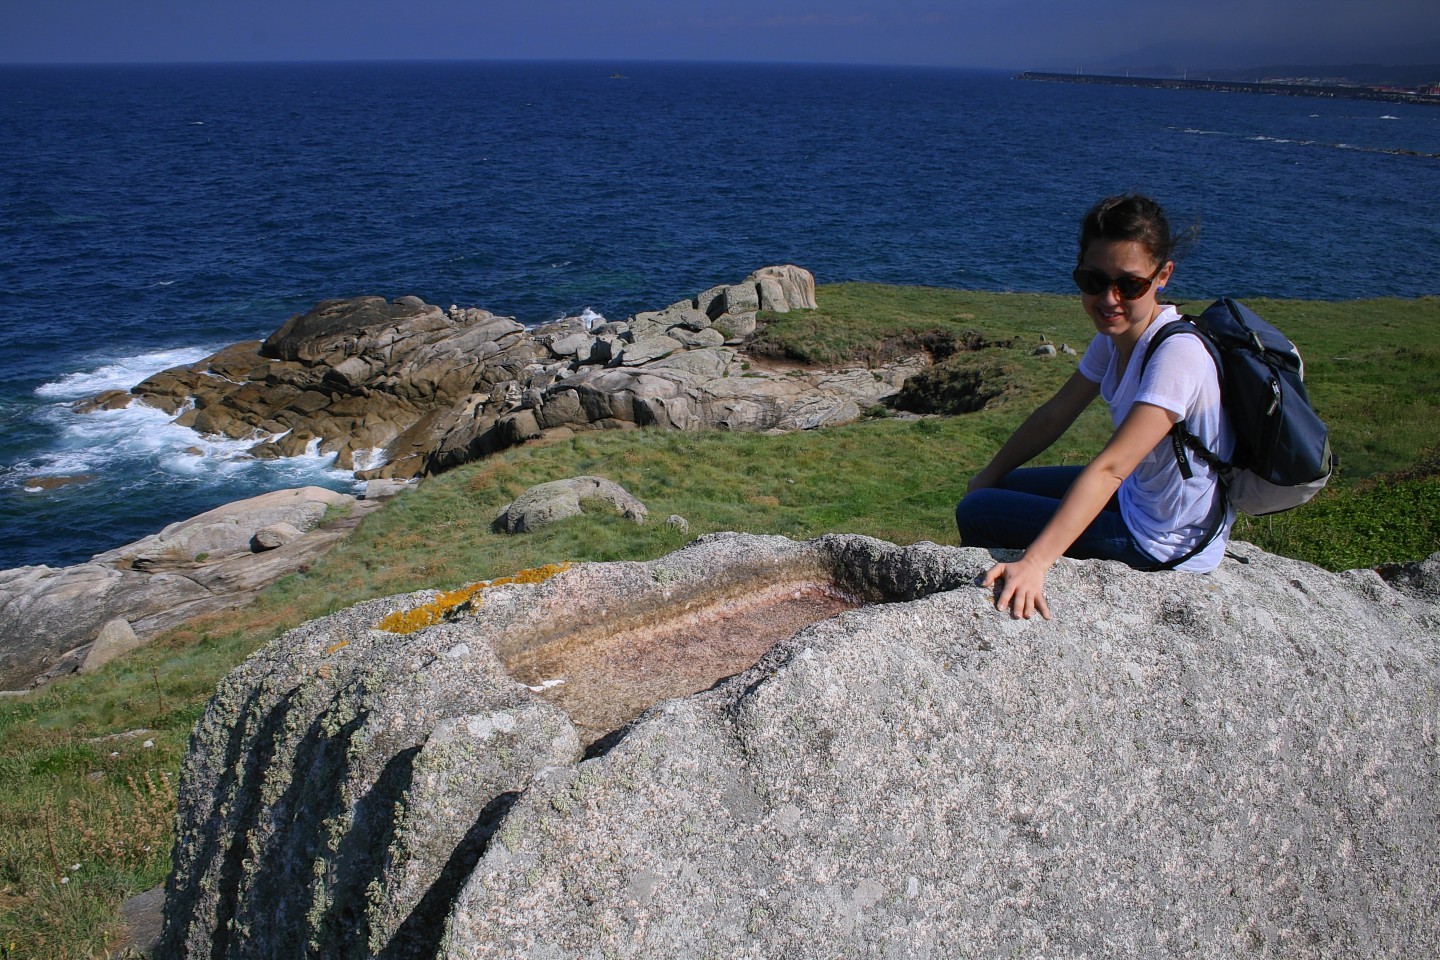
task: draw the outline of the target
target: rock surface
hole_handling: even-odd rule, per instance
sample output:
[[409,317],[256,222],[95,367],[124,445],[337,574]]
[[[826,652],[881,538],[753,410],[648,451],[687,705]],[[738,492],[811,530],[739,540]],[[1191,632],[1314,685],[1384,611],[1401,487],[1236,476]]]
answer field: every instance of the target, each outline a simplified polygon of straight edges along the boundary
[[[320,556],[348,533],[349,525],[317,526],[330,510],[357,518],[378,504],[317,486],[277,491],[227,505],[167,527],[159,533],[92,558],[89,562],[62,568],[31,566],[0,571],[0,689],[20,688],[76,671],[83,663],[88,671],[194,616],[241,605],[259,589]],[[117,618],[128,622],[129,636],[119,629],[94,651],[103,627]]]
[[645,523],[649,511],[644,504],[619,485],[603,477],[583,476],[539,484],[525,491],[521,496],[501,510],[491,525],[497,532],[514,533],[532,532],[552,523],[583,513],[582,503],[599,501],[608,504],[627,519],[637,523]]
[[122,617],[117,617],[104,624],[97,634],[78,669],[82,673],[93,673],[108,663],[143,645],[143,641],[136,634],[127,620]]
[[[985,551],[834,536],[808,542],[722,533],[650,563],[586,564],[494,583],[460,603],[427,593],[369,602],[296,629],[246,661],[222,685],[197,726],[181,779],[175,869],[168,884],[162,957],[223,957],[291,955],[478,958],[1173,956],[1419,957],[1440,952],[1440,890],[1439,558],[1390,571],[1333,574],[1243,545],[1211,576],[1137,573],[1117,563],[1060,561],[1050,579],[1054,622],[1001,617],[974,578],[993,561]],[[382,619],[430,603],[449,611],[438,624],[403,635],[377,629]]]
[[442,309],[413,297],[333,299],[289,320],[265,341],[235,344],[197,363],[160,372],[126,393],[103,393],[81,409],[119,407],[135,399],[174,414],[178,423],[205,433],[252,441],[249,452],[258,457],[293,456],[315,447],[364,479],[427,475],[534,438],[573,430],[655,425],[673,429],[793,430],[852,420],[865,408],[897,392],[914,364],[812,378],[753,369],[737,352],[756,329],[756,312],[816,308],[812,274],[796,266],[764,267],[737,284],[718,286],[665,308],[597,326],[589,317],[571,317],[532,330],[481,309]]

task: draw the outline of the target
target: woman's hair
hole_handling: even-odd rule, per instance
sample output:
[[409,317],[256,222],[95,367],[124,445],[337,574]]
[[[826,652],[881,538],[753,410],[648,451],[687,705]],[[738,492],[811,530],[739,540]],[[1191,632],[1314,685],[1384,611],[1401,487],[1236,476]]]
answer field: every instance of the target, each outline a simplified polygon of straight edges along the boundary
[[1167,219],[1161,206],[1150,198],[1137,194],[1125,194],[1105,198],[1091,208],[1082,222],[1079,240],[1079,255],[1082,260],[1091,242],[1099,240],[1136,242],[1145,248],[1159,265],[1175,257],[1181,247],[1191,242],[1196,231],[1193,227],[1179,235],[1172,233]]

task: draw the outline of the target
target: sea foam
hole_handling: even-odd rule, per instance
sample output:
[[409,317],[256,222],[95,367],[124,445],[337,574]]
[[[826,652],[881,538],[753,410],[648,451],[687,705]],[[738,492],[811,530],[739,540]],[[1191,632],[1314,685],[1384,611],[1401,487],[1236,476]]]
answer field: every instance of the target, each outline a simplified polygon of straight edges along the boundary
[[352,473],[334,468],[335,454],[320,454],[317,440],[300,456],[263,460],[252,457],[248,448],[263,437],[237,439],[203,434],[175,422],[173,415],[137,401],[121,409],[101,409],[80,413],[72,403],[108,390],[126,390],[158,371],[203,360],[213,349],[189,347],[133,355],[68,374],[35,389],[35,396],[51,401],[33,412],[49,429],[50,443],[37,450],[12,472],[35,476],[91,474],[132,478],[121,486],[151,486],[162,477],[186,485],[214,483],[230,484],[239,479],[262,486],[278,487],[313,484],[337,488],[353,482]]
[[87,398],[108,390],[128,389],[154,374],[173,367],[194,363],[214,352],[213,348],[185,347],[133,355],[109,361],[91,370],[73,372],[35,388],[35,396],[55,400],[77,400]]

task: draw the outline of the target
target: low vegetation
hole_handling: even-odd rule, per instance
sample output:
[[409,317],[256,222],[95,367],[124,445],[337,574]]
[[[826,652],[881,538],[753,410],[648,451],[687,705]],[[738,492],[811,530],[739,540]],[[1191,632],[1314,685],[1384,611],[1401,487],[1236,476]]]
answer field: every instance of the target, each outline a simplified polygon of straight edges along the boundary
[[[191,728],[218,680],[251,651],[291,627],[367,598],[428,589],[450,591],[553,563],[652,558],[706,533],[735,529],[804,538],[843,530],[905,543],[921,540],[955,543],[952,508],[966,481],[1027,412],[1075,369],[1075,356],[1033,357],[1042,341],[1083,349],[1092,329],[1072,298],[848,284],[820,289],[820,311],[767,316],[761,339],[765,356],[794,364],[873,363],[920,348],[944,360],[933,402],[942,406],[977,390],[987,395],[982,410],[914,419],[883,410],[848,427],[776,437],[726,433],[597,432],[550,444],[528,445],[433,478],[365,520],[356,533],[308,571],[277,583],[246,609],[199,619],[94,675],[69,679],[23,698],[0,702],[0,957],[92,957],[118,948],[120,902],[161,882],[168,868],[175,779]],[[1342,467],[1331,489],[1301,511],[1242,523],[1238,535],[1265,548],[1335,569],[1417,560],[1440,548],[1440,348],[1440,298],[1334,303],[1254,301],[1250,304],[1302,345],[1315,404],[1330,424]],[[652,517],[685,516],[688,534],[658,521],[639,526],[598,511],[522,537],[492,533],[489,523],[500,508],[533,484],[583,474],[603,474],[648,503]],[[1083,463],[1109,435],[1108,416],[1097,403],[1052,452],[1046,462]]]

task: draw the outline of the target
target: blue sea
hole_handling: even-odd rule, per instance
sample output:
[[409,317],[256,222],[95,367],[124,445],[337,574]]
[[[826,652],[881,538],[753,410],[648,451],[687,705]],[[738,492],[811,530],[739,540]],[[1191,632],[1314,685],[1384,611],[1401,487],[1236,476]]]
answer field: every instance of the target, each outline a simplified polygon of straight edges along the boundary
[[[772,263],[800,263],[824,283],[852,280],[1069,294],[1077,219],[1101,195],[1135,189],[1160,198],[1179,225],[1198,223],[1202,233],[1171,284],[1178,292],[1340,299],[1440,294],[1440,109],[1425,106],[1017,81],[1004,74],[935,69],[715,64],[493,62],[0,68],[0,567],[71,564],[227,501],[294,484],[353,485],[321,457],[252,462],[237,444],[198,436],[145,409],[76,415],[72,402],[269,332],[319,300],[367,293],[486,308],[533,324],[591,309],[612,318],[660,306]],[[36,477],[89,477],[49,491],[32,491]]]

